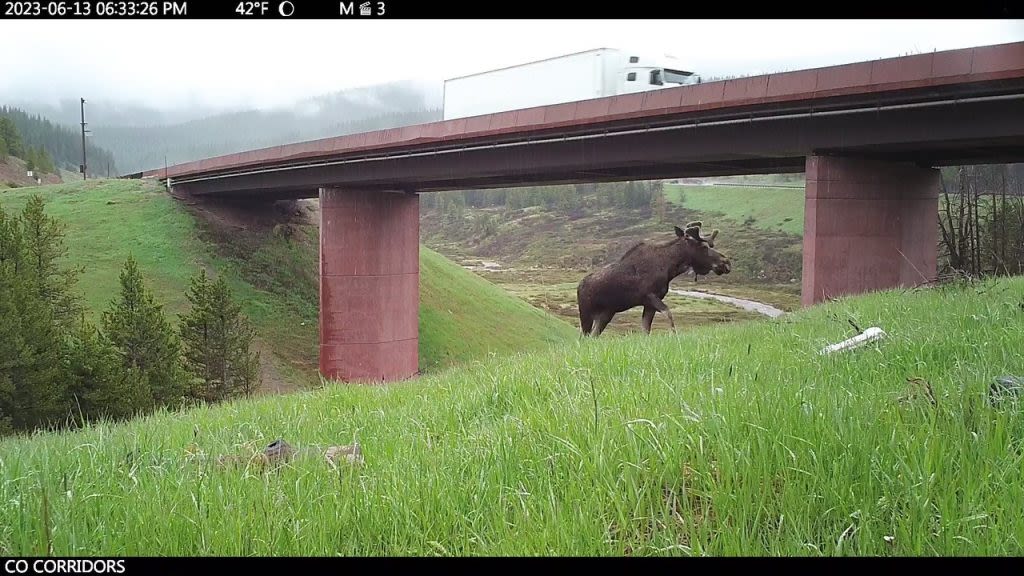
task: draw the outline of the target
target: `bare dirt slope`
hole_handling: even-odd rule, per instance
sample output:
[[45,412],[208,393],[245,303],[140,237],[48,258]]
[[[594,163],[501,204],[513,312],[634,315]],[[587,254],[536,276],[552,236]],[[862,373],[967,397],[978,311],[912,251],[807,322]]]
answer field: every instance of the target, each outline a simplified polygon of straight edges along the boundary
[[[5,160],[0,161],[0,189],[9,188],[33,186],[39,185],[34,178],[28,176],[26,164],[22,159],[10,156]],[[46,174],[41,177],[42,185],[55,184],[63,182],[60,176],[53,174]]]

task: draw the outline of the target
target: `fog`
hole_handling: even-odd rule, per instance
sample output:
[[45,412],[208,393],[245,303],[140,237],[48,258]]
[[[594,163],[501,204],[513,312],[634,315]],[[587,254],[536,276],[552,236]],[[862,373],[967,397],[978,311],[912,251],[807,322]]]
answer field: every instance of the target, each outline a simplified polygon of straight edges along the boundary
[[31,20],[4,26],[5,44],[16,48],[13,57],[0,59],[0,102],[78,130],[81,98],[85,98],[91,143],[112,153],[121,174],[237,151],[350,133],[439,120],[444,79],[600,47],[620,48],[653,55],[667,54],[680,59],[685,67],[705,77],[752,75],[935,51],[1024,40],[1024,20],[843,21],[701,20],[416,20],[293,20],[137,21],[117,20],[57,21]]
[[598,47],[614,47],[675,56],[702,75],[738,75],[797,69],[907,54],[1024,40],[1024,20],[934,20],[912,21],[803,20],[787,21],[761,20],[482,20],[382,20],[136,21],[114,20],[64,21],[31,20],[5,25],[5,45],[16,47],[17,57],[0,60],[0,100],[27,100],[56,107],[62,98],[105,100],[174,112],[183,110],[216,111],[283,106],[311,96],[363,86],[407,80],[435,94],[447,78]]

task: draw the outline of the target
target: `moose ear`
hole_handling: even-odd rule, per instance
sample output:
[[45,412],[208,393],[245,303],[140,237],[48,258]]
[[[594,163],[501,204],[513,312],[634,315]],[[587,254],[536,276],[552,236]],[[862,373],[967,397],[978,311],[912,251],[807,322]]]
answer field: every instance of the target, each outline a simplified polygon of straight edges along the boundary
[[677,226],[675,226],[674,229],[677,236],[680,237],[684,236],[685,232]]

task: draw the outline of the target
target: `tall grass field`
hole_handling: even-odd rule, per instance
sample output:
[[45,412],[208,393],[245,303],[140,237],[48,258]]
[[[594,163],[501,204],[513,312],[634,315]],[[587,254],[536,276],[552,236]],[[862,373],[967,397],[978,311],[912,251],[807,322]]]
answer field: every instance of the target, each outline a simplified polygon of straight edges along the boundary
[[[0,440],[0,555],[676,555],[835,556],[858,555],[1018,555],[1024,552],[1024,398],[992,397],[989,385],[1000,375],[1024,375],[1024,278],[912,291],[891,291],[831,302],[781,317],[672,333],[577,339],[546,350],[480,361],[408,382],[378,387],[329,384],[322,389],[149,417],[136,422]],[[249,455],[281,437],[298,449],[295,459],[274,468],[217,466],[217,455]],[[818,350],[856,334],[852,325],[883,328],[888,337],[858,349],[822,356]],[[365,463],[328,466],[323,449],[356,441],[362,446]]]

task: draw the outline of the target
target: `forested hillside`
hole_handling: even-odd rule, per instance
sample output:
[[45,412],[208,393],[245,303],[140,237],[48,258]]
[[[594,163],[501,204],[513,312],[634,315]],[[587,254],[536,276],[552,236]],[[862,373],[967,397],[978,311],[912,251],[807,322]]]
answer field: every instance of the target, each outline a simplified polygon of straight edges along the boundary
[[[442,118],[439,100],[418,87],[403,82],[340,91],[306,99],[289,106],[266,109],[219,111],[201,107],[166,110],[119,102],[88,101],[85,110],[91,142],[110,151],[117,160],[118,174],[127,174],[207,157],[296,142],[435,121]],[[78,101],[66,100],[55,106],[24,103],[25,109],[65,123],[78,123],[80,115]]]
[[[22,109],[6,106],[0,106],[0,119],[7,119],[17,132],[20,146],[15,147],[10,144],[9,129],[4,130],[7,143],[7,154],[32,162],[37,169],[45,173],[53,173],[57,168],[77,172],[82,158],[81,128],[58,124],[38,114],[30,114]],[[107,150],[93,142],[92,138],[87,138],[86,143],[87,162],[90,174],[106,175],[108,166],[111,174],[116,176],[118,167],[113,155]],[[4,156],[4,149],[0,148],[0,156]]]

